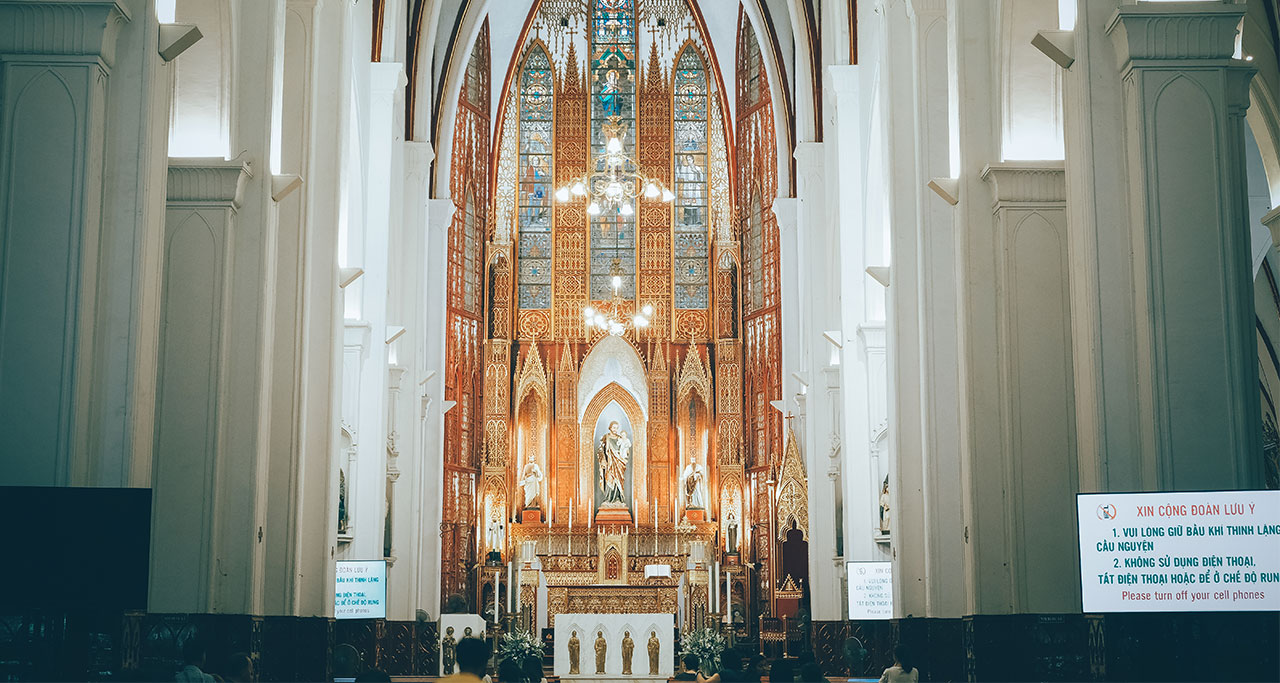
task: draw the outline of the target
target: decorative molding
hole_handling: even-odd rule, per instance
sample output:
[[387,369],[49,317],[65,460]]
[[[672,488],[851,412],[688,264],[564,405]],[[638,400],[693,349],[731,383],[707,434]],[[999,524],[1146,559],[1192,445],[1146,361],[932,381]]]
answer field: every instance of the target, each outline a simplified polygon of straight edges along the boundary
[[118,0],[40,0],[31,2],[17,1],[0,2],[0,53],[31,55],[80,55],[100,60],[109,67],[113,61],[120,25],[132,19],[127,7]]
[[1272,242],[1274,246],[1280,247],[1280,206],[1266,213],[1261,219],[1261,223],[1270,230],[1272,238]]
[[243,194],[246,181],[253,176],[248,164],[234,160],[171,158],[169,162],[166,195],[168,202],[206,203],[211,204],[230,204],[232,208],[239,208],[243,200]]
[[708,409],[715,405],[711,386],[710,372],[707,365],[703,360],[697,344],[690,346],[682,367],[678,375],[676,397],[677,404],[683,403],[686,396],[690,391],[696,391],[702,398]]
[[807,476],[795,433],[792,429],[788,428],[785,448],[778,485],[777,508],[777,539],[785,542],[788,530],[797,529],[801,531],[803,540],[809,541],[808,521],[809,517],[809,507],[807,483]]
[[991,164],[985,167],[981,174],[981,179],[991,184],[993,197],[992,206],[994,211],[1008,204],[1045,203],[1066,201],[1065,174],[1062,161],[1048,162],[1018,162]]
[[1188,3],[1141,3],[1121,6],[1107,23],[1106,30],[1115,43],[1119,66],[1124,66],[1138,60],[1180,60],[1203,59],[1228,60],[1234,55],[1236,31],[1247,9],[1242,5],[1206,2]]

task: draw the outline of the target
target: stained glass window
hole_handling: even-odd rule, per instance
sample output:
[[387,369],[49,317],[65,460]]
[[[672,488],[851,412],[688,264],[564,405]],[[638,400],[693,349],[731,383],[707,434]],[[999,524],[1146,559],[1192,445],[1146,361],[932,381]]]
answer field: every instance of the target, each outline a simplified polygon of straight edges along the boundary
[[759,190],[755,189],[752,193],[746,228],[743,237],[744,242],[743,251],[746,262],[744,269],[746,294],[745,299],[747,312],[759,310],[764,305],[763,276],[763,258],[764,254],[763,233],[763,217],[760,203]]
[[705,63],[694,48],[690,47],[683,51],[677,62],[674,77],[674,161],[675,203],[673,272],[675,307],[681,309],[704,309],[709,305],[708,157],[708,84]]
[[548,55],[540,45],[534,45],[527,55],[520,77],[520,93],[518,233],[518,306],[524,309],[545,309],[551,306],[551,266],[552,248],[551,221],[552,171],[552,72]]
[[[634,159],[636,142],[636,64],[635,0],[592,0],[590,17],[591,44],[590,73],[591,95],[590,100],[591,151],[596,170],[603,170],[605,146],[611,132],[617,135],[627,156]],[[636,215],[625,215],[613,210],[606,210],[591,219],[589,293],[592,300],[606,300],[612,297],[612,269],[616,261],[622,272],[619,294],[625,299],[635,299],[636,255]]]
[[762,99],[762,91],[763,77],[761,53],[757,39],[750,22],[744,19],[742,23],[742,34],[739,47],[740,70],[739,87],[741,88],[739,106],[743,108],[750,108],[759,104]]

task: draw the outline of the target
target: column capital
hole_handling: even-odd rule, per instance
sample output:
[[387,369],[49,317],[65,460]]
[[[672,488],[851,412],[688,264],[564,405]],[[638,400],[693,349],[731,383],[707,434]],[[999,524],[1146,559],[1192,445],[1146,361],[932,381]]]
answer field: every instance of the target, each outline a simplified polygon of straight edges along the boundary
[[1119,65],[1123,68],[1127,65],[1141,66],[1143,61],[1188,60],[1230,60],[1235,51],[1235,38],[1239,23],[1245,12],[1245,6],[1218,2],[1188,2],[1184,3],[1141,3],[1121,6],[1108,21],[1106,30],[1115,43]]
[[435,157],[434,149],[431,143],[419,141],[403,141],[402,146],[406,178],[411,181],[422,183],[424,188],[429,176],[431,164]]
[[456,207],[452,199],[438,199],[427,199],[427,222],[429,231],[447,231],[452,221]]
[[201,204],[222,204],[232,208],[241,207],[246,181],[253,176],[248,165],[240,161],[196,158],[170,158],[168,170],[166,199],[171,203],[177,202]]
[[397,62],[377,62],[370,64],[370,87],[373,97],[393,95],[398,88],[407,85],[407,79],[403,65]]
[[993,211],[1007,204],[1037,204],[1066,201],[1066,195],[1064,166],[1062,161],[1028,162],[1007,162],[990,164],[983,169],[980,178],[992,186]]
[[1266,213],[1261,219],[1261,223],[1270,230],[1273,246],[1280,247],[1280,206]]
[[115,45],[120,26],[132,18],[126,7],[118,0],[54,0],[0,2],[0,53],[20,53],[30,55],[81,55],[100,59],[109,67],[114,59]]
[[827,76],[830,80],[830,89],[835,96],[837,107],[847,98],[855,96],[858,90],[858,65],[827,65],[826,70]]

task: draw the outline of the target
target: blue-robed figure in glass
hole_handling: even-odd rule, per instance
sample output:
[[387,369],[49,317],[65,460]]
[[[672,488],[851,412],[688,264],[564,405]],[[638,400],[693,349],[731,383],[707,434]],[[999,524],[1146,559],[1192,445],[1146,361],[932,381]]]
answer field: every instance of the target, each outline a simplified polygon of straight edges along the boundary
[[602,85],[599,97],[603,115],[607,117],[621,116],[622,112],[621,92],[618,73],[616,69],[611,69],[605,73],[605,79]]

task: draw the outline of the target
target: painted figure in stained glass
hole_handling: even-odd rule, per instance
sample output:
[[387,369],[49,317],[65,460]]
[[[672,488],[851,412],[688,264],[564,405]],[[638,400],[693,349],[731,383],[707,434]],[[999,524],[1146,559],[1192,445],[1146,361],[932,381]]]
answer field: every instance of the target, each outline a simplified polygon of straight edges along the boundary
[[602,112],[606,117],[616,117],[621,115],[621,104],[618,72],[614,69],[609,69],[605,75],[605,82],[602,87],[600,97]]

